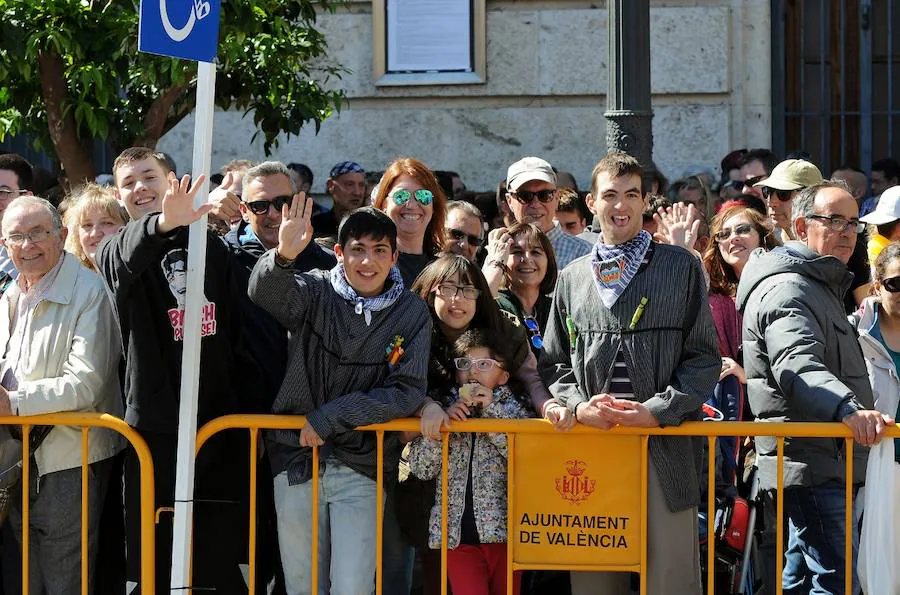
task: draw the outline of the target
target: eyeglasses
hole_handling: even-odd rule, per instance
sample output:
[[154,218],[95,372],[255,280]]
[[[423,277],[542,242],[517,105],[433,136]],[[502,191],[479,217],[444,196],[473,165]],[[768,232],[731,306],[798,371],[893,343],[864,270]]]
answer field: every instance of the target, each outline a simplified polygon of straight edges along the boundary
[[515,199],[524,204],[529,204],[536,199],[542,203],[549,203],[555,198],[557,191],[554,189],[547,189],[543,190],[533,192],[522,190],[510,193]]
[[538,350],[542,350],[544,346],[538,323],[532,316],[526,316],[524,320],[526,328],[531,332],[530,342],[533,347]]
[[714,235],[716,241],[721,243],[729,240],[732,235],[739,236],[749,236],[755,228],[750,224],[740,224],[732,228],[724,228]]
[[6,243],[15,246],[20,246],[25,243],[26,239],[33,244],[42,242],[48,238],[53,232],[45,229],[35,229],[25,233],[20,233],[14,232],[7,235],[5,239]]
[[430,190],[424,189],[417,190],[411,193],[409,190],[403,189],[399,189],[393,192],[392,197],[393,200],[396,205],[401,206],[405,204],[413,197],[418,202],[424,206],[431,204],[433,200],[433,194]]
[[721,185],[721,189],[732,189],[737,191],[741,191],[744,185],[744,182],[739,180],[730,180]]
[[256,215],[263,215],[267,213],[270,207],[274,207],[277,212],[281,212],[283,206],[286,205],[290,206],[293,199],[293,197],[289,195],[282,195],[269,200],[259,200],[245,203],[248,208]]
[[836,215],[829,216],[819,215],[808,215],[806,218],[820,221],[831,230],[837,232],[843,232],[849,229],[855,233],[863,233],[865,229],[865,224],[858,219],[849,219]]
[[441,284],[436,288],[437,293],[442,297],[446,299],[451,299],[457,296],[461,293],[464,298],[470,300],[474,300],[478,298],[480,294],[480,290],[472,286],[461,286],[450,284]]
[[762,186],[762,193],[764,197],[767,200],[774,194],[780,201],[785,202],[790,201],[792,197],[792,191],[788,190],[783,190]]
[[499,362],[493,359],[483,358],[485,359],[474,359],[466,357],[460,357],[453,360],[457,370],[464,371],[468,371],[473,368],[480,372],[488,372],[494,368],[495,366],[503,370],[503,365]]
[[893,277],[880,280],[880,284],[890,293],[896,293],[900,292],[900,277]]
[[465,240],[471,246],[477,248],[482,245],[482,238],[479,236],[467,234],[464,231],[452,228],[447,228],[446,230],[448,235],[455,241],[460,241]]
[[744,187],[753,187],[757,183],[767,178],[767,175],[760,175],[745,180],[743,183]]
[[17,197],[24,191],[20,190],[13,190],[9,188],[5,187],[0,189],[0,200],[8,200],[12,198]]

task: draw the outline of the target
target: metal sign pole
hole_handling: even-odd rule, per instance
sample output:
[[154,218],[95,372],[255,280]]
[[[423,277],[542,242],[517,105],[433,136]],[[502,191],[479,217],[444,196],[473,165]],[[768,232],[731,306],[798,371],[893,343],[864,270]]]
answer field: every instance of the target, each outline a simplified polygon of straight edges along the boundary
[[[182,367],[178,431],[171,581],[171,591],[190,591],[191,550],[193,519],[193,502],[198,393],[201,347],[201,317],[203,309],[207,235],[207,215],[191,225],[189,231],[187,274],[187,289],[185,305]],[[192,178],[196,179],[203,173],[208,178],[210,173],[216,67],[214,63],[198,62]],[[208,201],[208,185],[206,181],[195,196],[195,209]]]

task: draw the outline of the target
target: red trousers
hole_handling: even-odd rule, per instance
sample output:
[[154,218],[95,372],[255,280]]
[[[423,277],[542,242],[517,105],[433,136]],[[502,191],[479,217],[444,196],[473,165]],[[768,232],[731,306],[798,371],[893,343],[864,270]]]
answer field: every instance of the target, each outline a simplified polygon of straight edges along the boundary
[[[463,595],[507,595],[507,544],[501,543],[476,545],[460,545],[456,548],[448,551],[448,576],[453,593]],[[514,573],[513,594],[518,595],[520,591],[521,573]]]

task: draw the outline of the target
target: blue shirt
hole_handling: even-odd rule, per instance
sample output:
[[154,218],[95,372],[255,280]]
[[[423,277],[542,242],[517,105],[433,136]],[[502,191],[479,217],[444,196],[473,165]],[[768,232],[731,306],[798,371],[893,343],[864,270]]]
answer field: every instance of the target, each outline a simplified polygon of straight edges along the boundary
[[[881,333],[878,320],[879,312],[879,308],[875,309],[875,317],[869,333],[880,342],[892,359],[896,373],[900,376],[900,353],[891,349],[886,343]],[[894,439],[895,455],[895,460],[900,464],[900,439]],[[896,420],[900,414],[900,407],[898,407],[898,411],[893,413]]]

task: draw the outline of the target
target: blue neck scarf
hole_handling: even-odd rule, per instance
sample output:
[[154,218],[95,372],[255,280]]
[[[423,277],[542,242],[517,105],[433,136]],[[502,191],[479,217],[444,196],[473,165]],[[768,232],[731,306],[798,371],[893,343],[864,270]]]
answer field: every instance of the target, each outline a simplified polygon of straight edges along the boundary
[[601,234],[593,248],[591,261],[594,280],[601,300],[606,308],[611,308],[622,294],[636,274],[650,245],[651,235],[642,229],[637,236],[626,242],[616,245],[605,245]]
[[360,297],[347,280],[344,265],[340,263],[330,271],[330,279],[333,289],[343,298],[355,305],[354,309],[357,315],[363,315],[367,326],[371,324],[372,313],[383,310],[393,305],[401,296],[405,289],[402,277],[397,266],[392,267],[388,277],[393,282],[390,288],[383,293],[373,297]]

